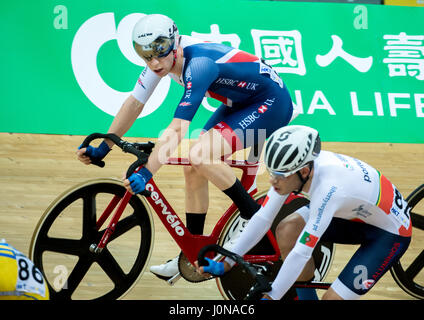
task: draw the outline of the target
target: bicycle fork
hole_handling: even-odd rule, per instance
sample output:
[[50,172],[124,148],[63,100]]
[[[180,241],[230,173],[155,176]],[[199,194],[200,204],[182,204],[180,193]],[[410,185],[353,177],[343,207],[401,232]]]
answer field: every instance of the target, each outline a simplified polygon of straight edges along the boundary
[[122,199],[118,196],[114,196],[114,197],[105,210],[99,219],[96,223],[96,227],[97,231],[99,230],[115,208],[118,203],[119,203],[118,207],[103,235],[99,243],[97,244],[94,243],[89,246],[89,251],[97,254],[101,253],[104,248],[115,230],[117,224],[120,218],[132,195],[128,190]]

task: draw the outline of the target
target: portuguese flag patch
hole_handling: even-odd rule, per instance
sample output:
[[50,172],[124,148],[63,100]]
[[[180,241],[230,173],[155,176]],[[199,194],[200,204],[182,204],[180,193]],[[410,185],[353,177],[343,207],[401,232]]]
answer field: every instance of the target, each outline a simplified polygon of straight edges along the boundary
[[300,240],[301,243],[312,248],[315,247],[316,244],[319,238],[305,231],[302,236]]

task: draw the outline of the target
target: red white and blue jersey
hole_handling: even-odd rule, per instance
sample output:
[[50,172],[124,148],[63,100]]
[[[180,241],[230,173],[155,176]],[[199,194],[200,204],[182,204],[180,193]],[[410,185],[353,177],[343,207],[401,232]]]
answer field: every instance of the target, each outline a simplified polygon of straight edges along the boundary
[[[227,141],[233,141],[234,136],[238,142],[234,150],[248,147],[246,135],[247,129],[251,129],[258,137],[257,131],[262,129],[266,130],[265,138],[277,129],[285,125],[289,122],[293,112],[293,107],[289,92],[276,71],[264,63],[257,56],[222,44],[206,42],[187,36],[181,36],[180,45],[183,49],[183,62],[182,73],[180,77],[170,73],[169,76],[186,88],[174,114],[174,118],[191,121],[199,108],[204,97],[211,97],[223,103],[214,113],[204,127],[205,132],[212,128],[219,130],[228,129],[232,133],[226,136]],[[141,74],[132,93],[135,98],[145,104],[153,92],[161,78],[152,71],[146,67]]]
[[[172,74],[168,75],[186,88],[184,94],[175,113],[176,117],[187,120],[191,120],[205,96],[217,99],[229,107],[240,108],[253,102],[262,100],[267,91],[276,87],[284,88],[283,82],[277,73],[269,66],[263,63],[257,56],[222,44],[206,42],[187,36],[181,36],[180,44],[184,51],[183,75],[179,78]],[[140,76],[132,94],[141,102],[146,103],[160,79],[160,77],[156,75],[146,67]]]

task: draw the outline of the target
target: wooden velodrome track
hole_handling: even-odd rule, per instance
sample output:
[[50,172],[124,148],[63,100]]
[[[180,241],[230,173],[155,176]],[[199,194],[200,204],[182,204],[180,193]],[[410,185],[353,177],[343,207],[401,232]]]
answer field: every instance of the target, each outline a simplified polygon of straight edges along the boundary
[[[108,155],[105,169],[83,165],[76,159],[75,151],[82,141],[82,136],[18,134],[0,133],[0,238],[4,238],[23,253],[28,254],[31,238],[35,227],[43,212],[54,199],[65,190],[86,180],[102,177],[114,177],[120,179],[133,158],[122,153],[116,148]],[[362,159],[382,171],[398,188],[406,196],[418,186],[424,183],[424,144],[323,143],[323,149],[342,153]],[[174,299],[222,299],[214,281],[209,281],[198,284],[189,283],[182,279],[171,287],[151,274],[147,269],[135,287],[126,295],[125,299],[143,299],[147,300]],[[154,179],[178,213],[184,220],[184,182],[182,168],[177,166],[162,167]],[[149,265],[159,264],[175,256],[179,251],[159,220],[155,216],[155,241]],[[364,299],[414,299],[398,287],[388,272]],[[206,233],[210,232],[219,215],[229,206],[230,202],[218,189],[210,185],[210,210],[207,218]],[[337,245],[332,268],[326,280],[333,281],[354,251],[354,246]],[[81,299],[90,298],[90,292],[100,290],[103,285],[90,280],[83,283],[86,290],[82,290],[77,297]],[[263,170],[257,181],[260,192],[268,189],[268,176]],[[411,248],[423,247],[424,234],[415,233]],[[130,253],[125,256],[125,250],[121,250],[124,254],[124,259],[132,260]],[[127,139],[131,141],[146,141],[149,139]],[[131,246],[130,239],[126,245]],[[424,277],[423,271],[419,277]]]

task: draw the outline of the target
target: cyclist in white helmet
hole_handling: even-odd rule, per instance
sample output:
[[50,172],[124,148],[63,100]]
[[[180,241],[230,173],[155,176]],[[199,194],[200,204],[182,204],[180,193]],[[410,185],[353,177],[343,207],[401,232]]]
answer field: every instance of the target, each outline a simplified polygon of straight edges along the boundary
[[[135,51],[143,59],[147,66],[141,73],[130,96],[126,100],[109,128],[109,132],[120,136],[124,135],[138,117],[162,77],[169,76],[184,87],[184,93],[176,108],[169,109],[174,113],[173,119],[159,139],[144,168],[124,181],[126,188],[134,193],[143,192],[146,184],[178,146],[185,135],[204,97],[211,97],[222,102],[203,127],[203,132],[190,148],[189,159],[192,165],[184,167],[186,186],[185,198],[186,210],[186,225],[191,234],[202,234],[208,207],[208,180],[221,190],[236,204],[240,211],[241,221],[231,238],[231,242],[238,236],[246,222],[259,208],[228,165],[222,162],[222,156],[227,157],[238,150],[263,144],[265,139],[274,131],[290,121],[293,111],[293,105],[287,88],[277,73],[259,58],[246,52],[218,43],[209,43],[187,36],[180,36],[175,23],[169,17],[159,14],[145,15],[138,21],[133,30],[132,37]],[[78,159],[86,164],[90,164],[92,159],[100,160],[106,156],[113,144],[111,141],[103,141],[98,148],[89,147],[77,151]],[[163,279],[169,279],[178,273],[178,257],[164,264],[150,267],[152,272]],[[150,118],[156,120],[153,113]]]
[[[271,187],[262,207],[252,218],[234,246],[233,251],[241,255],[249,251],[266,233],[290,192],[301,192],[310,200],[309,204],[286,217],[277,225],[276,236],[284,262],[272,286],[272,290],[263,296],[267,299],[280,299],[291,287],[296,280],[308,281],[314,277],[314,263],[311,258],[313,250],[319,240],[337,243],[361,245],[357,250],[328,291],[324,294],[323,299],[358,299],[372,288],[394,262],[398,260],[407,249],[411,239],[412,225],[407,204],[400,193],[393,184],[377,170],[364,162],[348,156],[321,150],[320,136],[315,129],[303,126],[287,126],[274,132],[268,140],[265,151],[265,163],[270,175]],[[221,275],[230,269],[233,263],[228,259],[223,262],[210,261],[208,266],[199,268],[198,271]],[[318,299],[312,288],[301,293],[309,298]]]

